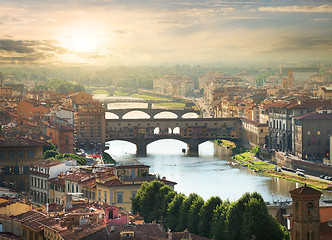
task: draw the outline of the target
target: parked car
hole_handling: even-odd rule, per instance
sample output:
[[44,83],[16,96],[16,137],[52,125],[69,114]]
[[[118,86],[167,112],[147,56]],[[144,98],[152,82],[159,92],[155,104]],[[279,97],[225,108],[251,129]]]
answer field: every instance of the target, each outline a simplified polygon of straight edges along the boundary
[[320,175],[320,178],[323,179],[325,178],[325,175]]

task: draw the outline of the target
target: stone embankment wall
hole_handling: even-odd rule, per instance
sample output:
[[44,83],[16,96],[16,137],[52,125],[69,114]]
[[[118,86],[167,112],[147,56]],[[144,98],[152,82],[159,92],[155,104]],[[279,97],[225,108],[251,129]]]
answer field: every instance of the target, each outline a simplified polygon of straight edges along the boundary
[[317,176],[322,175],[327,175],[332,176],[332,166],[330,166],[324,165],[320,163],[316,163],[302,160],[292,155],[285,154],[284,152],[276,152],[274,158],[275,161],[279,166],[286,167],[296,170],[297,168],[302,169],[308,174]]
[[224,160],[231,160],[233,155],[232,149],[228,149],[226,146],[220,145],[219,145],[215,143],[214,146],[214,155]]

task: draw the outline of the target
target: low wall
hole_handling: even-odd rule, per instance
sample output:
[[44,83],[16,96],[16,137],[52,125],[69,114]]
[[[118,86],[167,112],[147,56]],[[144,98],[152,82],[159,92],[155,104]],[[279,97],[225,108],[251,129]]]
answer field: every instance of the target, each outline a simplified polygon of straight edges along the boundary
[[323,175],[327,175],[332,176],[332,166],[329,166],[317,163],[302,160],[292,155],[286,154],[283,152],[276,152],[274,158],[275,161],[279,166],[286,167],[296,170],[298,168],[302,169],[308,174],[318,176]]

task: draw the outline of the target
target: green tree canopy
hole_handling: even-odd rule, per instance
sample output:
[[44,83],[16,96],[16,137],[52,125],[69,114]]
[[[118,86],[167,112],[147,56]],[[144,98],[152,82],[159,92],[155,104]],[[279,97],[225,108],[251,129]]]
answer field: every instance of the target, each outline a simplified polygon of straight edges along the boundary
[[190,209],[192,204],[196,199],[201,198],[195,193],[191,193],[185,200],[182,205],[180,209],[179,219],[178,224],[176,230],[180,232],[185,230],[188,224],[188,213]]
[[169,228],[173,231],[175,231],[176,227],[178,224],[180,212],[181,205],[182,205],[186,198],[186,196],[185,195],[180,193],[181,194],[177,194],[169,204],[168,207],[167,211],[167,215],[165,227],[168,228]]
[[205,202],[203,206],[199,215],[198,231],[199,235],[207,237],[210,237],[209,234],[211,231],[211,225],[210,223],[213,216],[214,209],[221,204],[222,204],[222,200],[218,197],[215,197],[213,196]]
[[201,211],[203,204],[204,206],[204,201],[202,197],[199,196],[198,198],[193,201],[188,213],[188,222],[187,227],[189,232],[191,233],[198,234],[198,230],[199,214]]
[[211,230],[209,235],[217,240],[222,240],[226,239],[227,233],[227,225],[228,227],[227,221],[228,213],[230,206],[231,205],[229,201],[224,201],[213,210],[212,221],[210,221]]
[[169,194],[176,193],[170,187],[158,181],[154,181],[148,182],[143,183],[141,187],[138,191],[136,195],[132,200],[132,207],[134,213],[138,213],[144,218],[146,222],[151,222],[155,220],[159,220],[161,216],[166,216],[166,213],[164,212],[167,208],[164,207],[164,206],[168,200],[170,202]]

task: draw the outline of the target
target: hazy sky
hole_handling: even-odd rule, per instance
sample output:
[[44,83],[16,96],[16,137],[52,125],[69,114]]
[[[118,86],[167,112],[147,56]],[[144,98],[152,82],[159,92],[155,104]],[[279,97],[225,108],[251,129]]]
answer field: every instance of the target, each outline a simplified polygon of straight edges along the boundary
[[320,1],[288,0],[228,1],[208,0],[94,0],[0,0],[0,62],[27,62],[82,64],[148,64],[181,63],[276,61],[296,62],[309,60],[324,61],[332,59],[332,0]]

